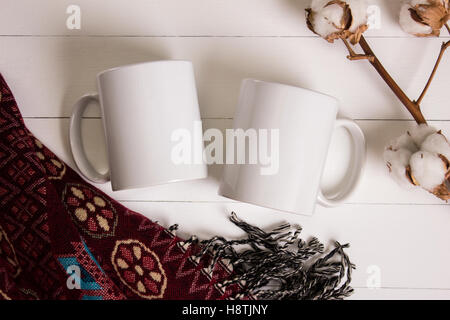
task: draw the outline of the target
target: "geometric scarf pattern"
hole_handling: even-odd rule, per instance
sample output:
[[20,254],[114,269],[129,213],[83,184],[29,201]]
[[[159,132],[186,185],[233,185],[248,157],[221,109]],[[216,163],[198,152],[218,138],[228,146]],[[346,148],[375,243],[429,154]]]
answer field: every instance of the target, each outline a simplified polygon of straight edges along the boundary
[[225,261],[218,261],[211,270],[209,255],[197,255],[203,248],[192,242],[186,242],[176,236],[173,228],[166,229],[138,213],[128,209],[85,181],[53,153],[26,128],[13,95],[2,76],[0,74],[0,299],[82,299],[89,300],[112,299],[226,299],[239,292],[238,284],[224,288],[219,284],[233,275]]

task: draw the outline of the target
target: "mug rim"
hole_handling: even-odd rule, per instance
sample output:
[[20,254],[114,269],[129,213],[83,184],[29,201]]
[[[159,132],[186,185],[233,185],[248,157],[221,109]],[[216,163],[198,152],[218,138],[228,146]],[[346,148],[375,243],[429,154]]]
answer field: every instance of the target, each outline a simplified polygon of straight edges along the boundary
[[242,84],[248,83],[259,84],[264,84],[273,86],[277,87],[294,89],[316,95],[316,96],[325,97],[331,99],[337,103],[338,104],[340,103],[338,98],[335,97],[331,95],[318,91],[293,85],[286,84],[272,81],[258,80],[260,79],[250,78],[245,78],[242,80]]
[[138,67],[147,65],[156,64],[178,63],[187,63],[192,65],[192,61],[188,60],[183,60],[179,59],[181,60],[160,60],[141,62],[128,64],[120,66],[114,67],[101,71],[97,74],[97,78],[99,78],[103,75],[109,73],[119,71],[125,69]]

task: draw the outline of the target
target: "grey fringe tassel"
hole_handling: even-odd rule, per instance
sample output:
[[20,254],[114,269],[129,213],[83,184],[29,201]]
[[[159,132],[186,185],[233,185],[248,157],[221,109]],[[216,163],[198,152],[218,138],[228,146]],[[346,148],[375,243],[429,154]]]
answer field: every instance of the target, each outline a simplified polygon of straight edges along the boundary
[[[212,256],[210,268],[213,268],[219,259],[229,260],[233,268],[233,278],[220,284],[224,288],[235,283],[239,283],[243,289],[235,298],[251,297],[262,300],[302,300],[338,300],[346,298],[352,294],[353,290],[350,286],[352,269],[356,269],[343,249],[350,246],[334,242],[335,248],[328,253],[324,255],[324,247],[315,237],[307,242],[300,239],[301,227],[295,227],[288,224],[283,224],[270,232],[266,232],[239,219],[233,211],[230,219],[233,223],[247,233],[247,239],[229,241],[222,237],[217,236],[211,239],[199,242],[203,248],[198,257],[208,253]],[[247,247],[238,251],[239,246]]]

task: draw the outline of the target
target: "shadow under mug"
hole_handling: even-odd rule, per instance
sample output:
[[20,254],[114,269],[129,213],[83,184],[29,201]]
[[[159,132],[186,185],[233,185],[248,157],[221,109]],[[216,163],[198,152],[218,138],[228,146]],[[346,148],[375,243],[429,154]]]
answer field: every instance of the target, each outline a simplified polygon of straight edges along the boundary
[[[219,191],[220,195],[239,201],[287,212],[308,215],[313,214],[317,202],[328,207],[333,207],[341,204],[351,195],[359,180],[365,162],[366,152],[365,138],[363,132],[355,122],[345,119],[337,119],[339,101],[333,97],[302,88],[250,79],[245,79],[242,84],[240,96],[234,120],[234,129],[250,130],[277,130],[279,139],[277,150],[271,150],[271,158],[278,161],[278,171],[272,174],[261,174],[262,164],[226,164]],[[327,198],[319,188],[333,132],[338,127],[346,128],[352,138],[353,152],[351,168],[343,183],[343,187],[335,194]],[[233,145],[227,145],[227,149],[235,147]],[[227,140],[227,144],[235,142]]]
[[[205,163],[190,163],[180,164],[173,161],[173,133],[180,129],[189,131],[193,140],[196,136],[198,140],[191,143],[202,146],[192,150],[194,159],[203,156],[203,146],[202,135],[195,134],[195,123],[200,124],[201,131],[201,121],[193,67],[190,61],[156,61],[115,68],[101,72],[97,76],[98,94],[88,94],[80,98],[74,107],[70,122],[70,144],[73,157],[80,172],[87,179],[95,183],[105,183],[111,180],[113,191],[144,187],[166,183],[207,178],[207,168]],[[103,174],[97,171],[88,160],[83,147],[81,133],[81,118],[90,101],[96,101],[100,105],[108,153],[109,172]]]

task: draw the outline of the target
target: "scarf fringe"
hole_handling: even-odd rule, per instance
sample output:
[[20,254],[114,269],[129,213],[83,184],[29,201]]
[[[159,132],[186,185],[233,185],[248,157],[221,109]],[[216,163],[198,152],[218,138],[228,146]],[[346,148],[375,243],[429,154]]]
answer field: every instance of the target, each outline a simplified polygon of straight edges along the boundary
[[196,236],[185,242],[192,244],[200,244],[202,249],[196,256],[199,260],[207,255],[210,257],[209,270],[213,270],[216,264],[220,261],[232,267],[232,278],[223,282],[219,285],[225,289],[229,286],[238,283],[242,288],[239,293],[231,298],[238,299],[250,297],[260,300],[341,300],[351,295],[354,289],[350,286],[352,271],[355,266],[344,251],[350,244],[342,245],[338,242],[334,242],[334,248],[325,255],[323,244],[316,238],[306,241],[300,239],[301,227],[284,224],[277,227],[270,232],[266,232],[239,219],[233,211],[229,220],[246,232],[247,238],[239,240],[228,240],[218,236],[200,242]]

